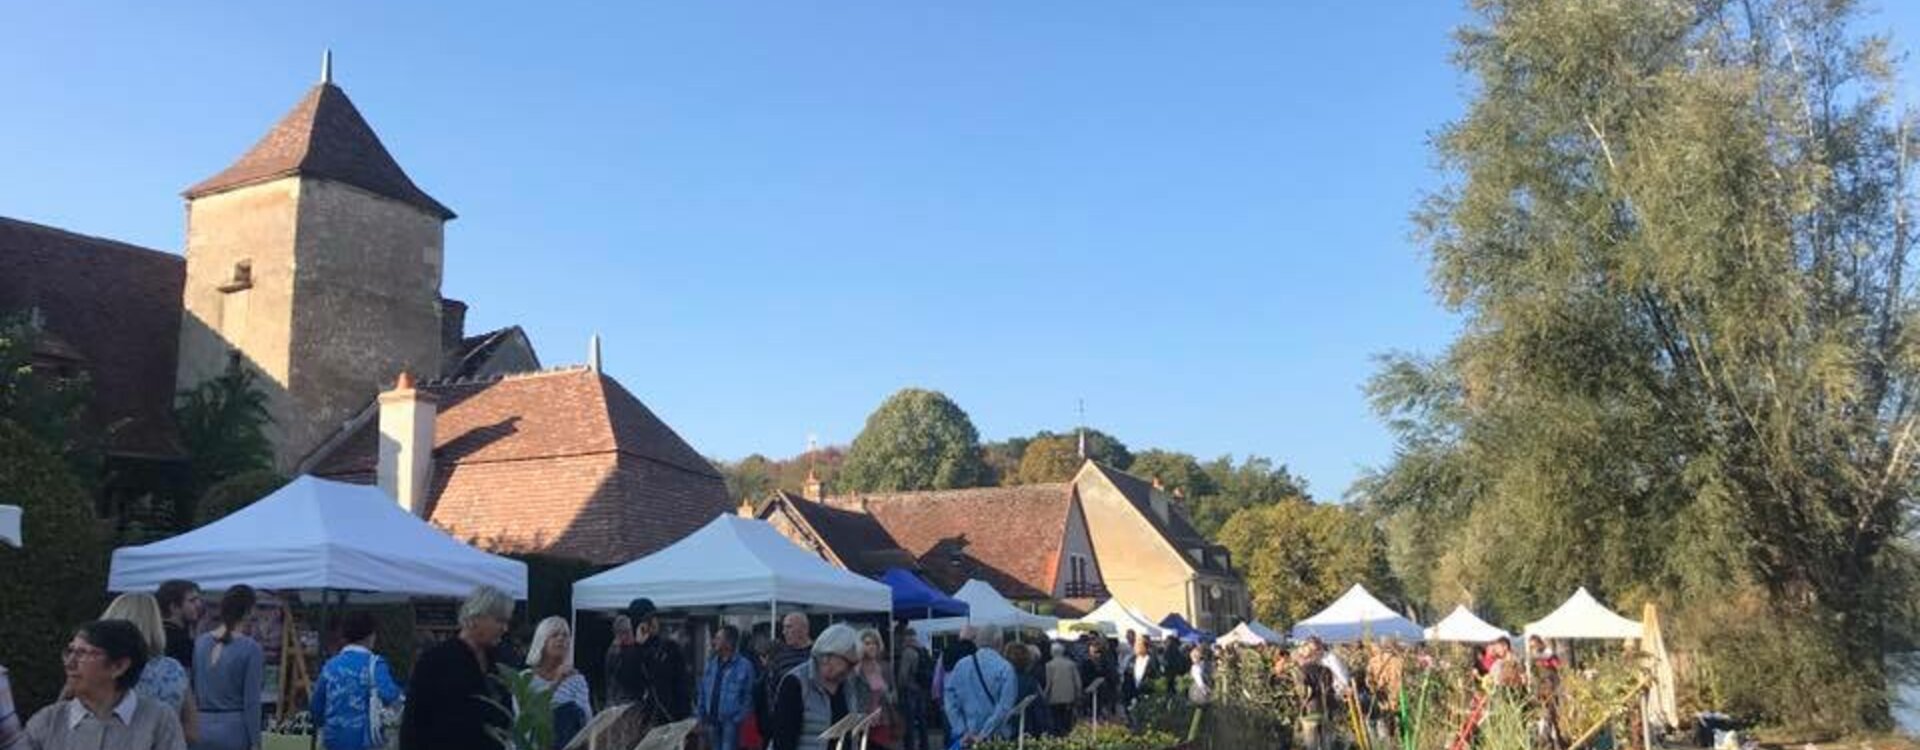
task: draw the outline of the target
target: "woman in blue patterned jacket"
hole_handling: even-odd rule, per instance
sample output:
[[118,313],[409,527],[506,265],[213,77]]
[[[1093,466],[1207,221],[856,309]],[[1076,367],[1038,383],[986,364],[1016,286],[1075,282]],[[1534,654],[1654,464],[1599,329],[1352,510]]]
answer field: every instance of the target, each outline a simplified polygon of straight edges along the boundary
[[399,702],[403,692],[391,675],[388,663],[374,654],[376,620],[369,612],[355,612],[345,617],[342,634],[348,645],[325,664],[312,689],[311,715],[314,725],[319,728],[321,745],[328,750],[366,750],[385,747],[387,732],[379,717],[369,718],[369,698],[377,692],[382,706],[393,706]]

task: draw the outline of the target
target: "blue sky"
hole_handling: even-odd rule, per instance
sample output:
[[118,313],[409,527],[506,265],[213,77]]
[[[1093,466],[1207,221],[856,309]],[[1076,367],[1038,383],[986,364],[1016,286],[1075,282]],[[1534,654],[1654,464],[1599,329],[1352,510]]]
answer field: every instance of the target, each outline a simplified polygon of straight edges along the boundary
[[[1440,185],[1425,139],[1461,110],[1465,84],[1448,63],[1450,30],[1466,18],[1455,2],[945,3],[877,1],[836,3],[481,4],[326,4],[10,3],[0,10],[0,214],[177,251],[184,235],[180,190],[228,165],[315,82],[321,48],[336,51],[336,77],[418,184],[462,215],[448,227],[445,293],[471,303],[470,330],[521,323],[549,365],[583,361],[591,333],[604,335],[607,368],[701,451],[718,457],[799,452],[811,433],[828,443],[848,442],[884,396],[905,385],[942,389],[966,408],[986,439],[1070,427],[1084,398],[1088,420],[1135,446],[1274,457],[1304,475],[1320,498],[1338,497],[1361,467],[1387,461],[1392,445],[1359,391],[1379,352],[1440,349],[1456,323],[1433,302],[1407,216],[1422,194]],[[1907,40],[1920,34],[1920,9],[1893,7],[1869,20]]]

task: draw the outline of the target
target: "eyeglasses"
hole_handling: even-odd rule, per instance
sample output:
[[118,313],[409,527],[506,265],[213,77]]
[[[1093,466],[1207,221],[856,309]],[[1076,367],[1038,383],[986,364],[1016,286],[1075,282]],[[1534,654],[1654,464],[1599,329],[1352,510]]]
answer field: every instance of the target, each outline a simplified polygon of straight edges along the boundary
[[68,646],[62,650],[62,662],[80,662],[98,660],[106,655],[106,651],[96,648],[79,648]]

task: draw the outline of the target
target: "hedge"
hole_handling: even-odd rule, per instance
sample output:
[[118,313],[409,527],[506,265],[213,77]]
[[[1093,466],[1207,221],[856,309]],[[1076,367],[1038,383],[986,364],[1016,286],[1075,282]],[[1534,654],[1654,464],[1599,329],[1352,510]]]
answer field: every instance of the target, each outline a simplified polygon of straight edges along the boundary
[[104,607],[109,534],[94,513],[91,502],[71,473],[66,462],[12,421],[0,418],[0,503],[23,507],[24,550],[0,544],[0,638],[0,661],[11,673],[15,702],[23,716],[56,700],[65,679],[60,653],[72,637],[76,626],[97,617]]

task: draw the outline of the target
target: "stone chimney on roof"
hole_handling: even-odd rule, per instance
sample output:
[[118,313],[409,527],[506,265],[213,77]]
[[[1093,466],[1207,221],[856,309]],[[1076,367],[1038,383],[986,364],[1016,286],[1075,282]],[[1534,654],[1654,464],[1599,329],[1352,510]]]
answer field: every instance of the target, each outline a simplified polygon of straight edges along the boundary
[[803,485],[803,497],[818,502],[824,500],[824,485],[813,468],[809,469]]
[[433,473],[433,453],[437,415],[437,396],[416,388],[412,375],[403,371],[397,379],[393,389],[380,394],[378,398],[379,447],[377,473],[378,485],[392,496],[401,507],[421,518],[427,516]]

